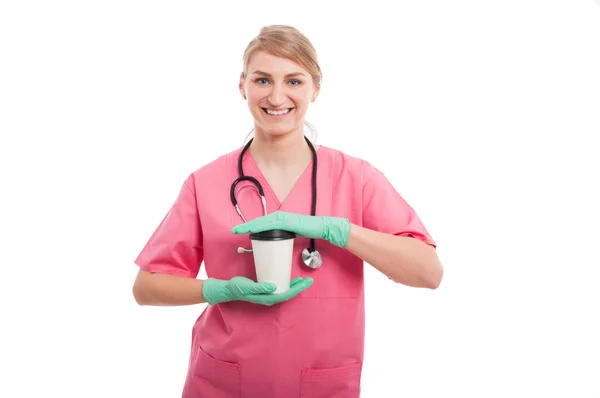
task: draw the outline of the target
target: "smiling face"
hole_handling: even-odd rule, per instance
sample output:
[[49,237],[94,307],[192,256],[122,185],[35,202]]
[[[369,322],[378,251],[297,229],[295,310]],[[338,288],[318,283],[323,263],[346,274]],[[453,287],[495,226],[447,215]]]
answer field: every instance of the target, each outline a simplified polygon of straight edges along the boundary
[[278,57],[262,51],[258,51],[250,57],[246,70],[246,75],[242,74],[239,85],[240,93],[247,99],[249,109],[255,121],[255,130],[259,133],[275,136],[279,136],[296,132],[303,131],[305,116],[310,103],[316,98],[318,91],[309,72],[296,63],[288,59]]

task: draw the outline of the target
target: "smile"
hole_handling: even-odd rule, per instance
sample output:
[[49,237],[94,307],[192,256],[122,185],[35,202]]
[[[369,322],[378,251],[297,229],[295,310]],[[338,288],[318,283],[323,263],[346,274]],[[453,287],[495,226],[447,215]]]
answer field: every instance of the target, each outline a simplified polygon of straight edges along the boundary
[[293,109],[293,108],[282,109],[278,110],[266,108],[262,108],[265,113],[271,116],[280,116],[278,117],[284,116],[290,113]]

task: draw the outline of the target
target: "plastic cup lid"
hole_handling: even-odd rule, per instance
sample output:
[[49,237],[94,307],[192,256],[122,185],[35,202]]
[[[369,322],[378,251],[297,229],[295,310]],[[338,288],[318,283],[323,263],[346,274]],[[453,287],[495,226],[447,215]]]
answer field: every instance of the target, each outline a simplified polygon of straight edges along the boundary
[[250,240],[271,241],[275,241],[293,239],[297,236],[292,232],[276,229],[274,230],[269,230],[257,233],[250,233]]

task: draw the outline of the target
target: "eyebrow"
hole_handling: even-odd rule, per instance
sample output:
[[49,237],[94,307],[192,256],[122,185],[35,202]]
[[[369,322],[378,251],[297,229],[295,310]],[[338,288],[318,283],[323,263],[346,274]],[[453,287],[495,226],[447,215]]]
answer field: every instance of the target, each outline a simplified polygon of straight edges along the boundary
[[[268,77],[272,77],[272,75],[266,72],[260,70],[256,70],[252,73],[255,74],[260,75]],[[307,77],[306,76],[304,73],[300,72],[293,72],[295,73],[290,73],[285,75],[285,77],[303,76]]]

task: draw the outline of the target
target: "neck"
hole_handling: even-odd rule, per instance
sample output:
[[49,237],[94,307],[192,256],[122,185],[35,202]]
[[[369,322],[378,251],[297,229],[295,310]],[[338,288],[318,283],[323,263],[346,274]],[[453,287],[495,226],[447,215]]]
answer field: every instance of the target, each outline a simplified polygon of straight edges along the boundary
[[252,157],[257,164],[269,168],[275,168],[279,169],[292,167],[309,162],[312,158],[312,153],[305,140],[302,130],[279,136],[273,136],[263,133],[256,129],[255,136],[249,150]]

